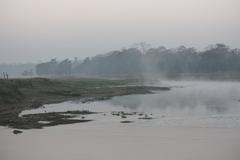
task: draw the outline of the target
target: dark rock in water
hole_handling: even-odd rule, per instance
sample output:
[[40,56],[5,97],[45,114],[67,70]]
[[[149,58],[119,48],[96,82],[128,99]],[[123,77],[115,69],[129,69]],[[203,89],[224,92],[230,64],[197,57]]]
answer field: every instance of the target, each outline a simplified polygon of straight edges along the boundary
[[114,111],[110,113],[115,116],[121,116],[119,115],[124,116],[130,115],[128,116],[132,115],[136,115],[138,113],[136,112],[130,112],[118,111]]
[[136,115],[137,112],[121,112],[122,115]]
[[150,117],[140,117],[137,119],[141,119],[150,120],[154,118]]
[[149,117],[146,113],[144,117],[140,117],[137,119],[141,119],[150,120],[154,118],[150,117]]
[[113,111],[111,114],[115,116],[120,116],[120,112]]
[[15,134],[17,134],[24,133],[22,131],[18,130],[13,130],[14,135]]
[[142,113],[137,114],[140,116],[145,115]]
[[127,118],[127,116],[123,115],[121,115],[121,118]]
[[120,121],[120,123],[133,123],[135,121],[131,121],[125,120],[127,121]]

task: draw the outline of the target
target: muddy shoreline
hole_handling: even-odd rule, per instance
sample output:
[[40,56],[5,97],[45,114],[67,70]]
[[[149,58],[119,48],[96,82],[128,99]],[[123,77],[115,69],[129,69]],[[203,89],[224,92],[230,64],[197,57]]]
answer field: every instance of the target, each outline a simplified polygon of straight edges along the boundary
[[[26,115],[21,117],[18,115],[24,110],[38,108],[46,104],[60,103],[65,101],[74,100],[80,99],[82,103],[101,100],[106,100],[116,96],[128,95],[133,94],[152,94],[152,91],[167,91],[171,89],[167,87],[139,86],[121,86],[119,85],[129,84],[125,82],[101,81],[101,83],[98,81],[91,82],[79,80],[69,81],[54,81],[47,79],[41,79],[33,80],[31,79],[26,82],[26,80],[20,80],[20,86],[19,83],[19,79],[17,84],[14,80],[10,83],[14,84],[14,90],[17,89],[22,97],[20,100],[16,100],[12,103],[0,102],[0,126],[6,126],[11,128],[20,129],[40,129],[44,127],[54,126],[56,125],[65,124],[80,123],[92,121],[91,119],[71,119],[78,115],[91,114],[98,114],[92,112],[78,111],[74,112],[70,115],[62,115],[68,112],[45,113],[41,114]],[[39,123],[39,121],[50,121],[50,123]],[[116,83],[109,88],[108,84]],[[0,89],[0,96],[3,92]],[[56,85],[56,83],[60,83],[60,85]],[[82,86],[78,88],[75,86]],[[16,97],[10,97],[14,99]]]

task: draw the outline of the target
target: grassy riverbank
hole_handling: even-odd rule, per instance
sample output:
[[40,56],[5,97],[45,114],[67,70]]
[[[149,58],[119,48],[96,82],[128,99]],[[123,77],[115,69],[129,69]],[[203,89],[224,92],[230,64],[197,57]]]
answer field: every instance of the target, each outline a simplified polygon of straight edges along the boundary
[[[22,128],[26,129],[33,128],[38,128],[37,121],[34,121],[34,118],[29,117],[27,119],[23,117],[18,117],[18,115],[22,110],[40,107],[42,104],[56,103],[74,99],[80,99],[84,102],[98,100],[103,100],[108,99],[114,96],[126,95],[133,94],[149,94],[153,90],[170,90],[166,87],[157,87],[143,86],[140,81],[134,80],[113,80],[91,79],[77,79],[73,78],[69,79],[57,79],[35,78],[31,79],[20,79],[0,80],[0,125],[12,127],[17,128]],[[134,84],[139,84],[136,86],[132,85]]]

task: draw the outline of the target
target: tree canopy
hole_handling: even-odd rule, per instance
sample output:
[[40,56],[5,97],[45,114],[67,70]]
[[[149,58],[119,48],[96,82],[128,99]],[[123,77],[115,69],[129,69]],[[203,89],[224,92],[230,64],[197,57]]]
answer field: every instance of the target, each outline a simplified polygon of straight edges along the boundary
[[40,75],[69,75],[92,76],[108,76],[112,77],[127,76],[140,76],[146,74],[160,74],[168,76],[177,76],[183,74],[214,74],[218,73],[223,74],[229,74],[240,73],[240,49],[231,49],[227,46],[223,44],[210,45],[203,51],[198,51],[194,48],[188,48],[184,46],[169,49],[162,46],[156,48],[144,47],[143,46],[132,48],[115,51],[102,55],[98,55],[94,57],[88,57],[77,64],[76,59],[73,62],[68,59],[58,62],[55,58],[50,61],[36,65],[36,73]]

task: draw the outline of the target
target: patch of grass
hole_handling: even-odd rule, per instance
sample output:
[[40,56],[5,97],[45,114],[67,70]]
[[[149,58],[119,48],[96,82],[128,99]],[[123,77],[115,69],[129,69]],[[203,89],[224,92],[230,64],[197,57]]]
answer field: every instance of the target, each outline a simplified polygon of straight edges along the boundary
[[105,99],[105,97],[109,97],[117,95],[122,95],[140,93],[140,94],[147,93],[151,92],[148,90],[160,89],[156,87],[136,86],[125,86],[123,85],[133,84],[137,82],[136,80],[111,80],[95,79],[79,78],[57,79],[35,78],[29,79],[18,79],[4,80],[0,80],[0,104],[8,104],[20,102],[25,101],[30,101],[41,100],[41,101],[60,98],[77,97],[82,97],[80,98],[89,97],[95,97],[98,99]]
[[[47,97],[79,97],[94,96],[98,96],[104,92],[105,93],[111,94],[113,90],[111,87],[116,86],[124,85],[136,82],[133,80],[105,80],[101,79],[75,78],[57,79],[35,78],[29,79],[18,79],[4,80],[0,80],[0,104],[4,104],[13,103],[19,102],[23,100],[36,99],[44,99]],[[119,88],[119,93],[121,93],[121,88]]]
[[23,97],[24,97],[22,93],[19,90],[19,89],[18,85],[12,82],[13,81],[4,80],[0,80],[0,104],[11,103],[15,103],[20,102]]

